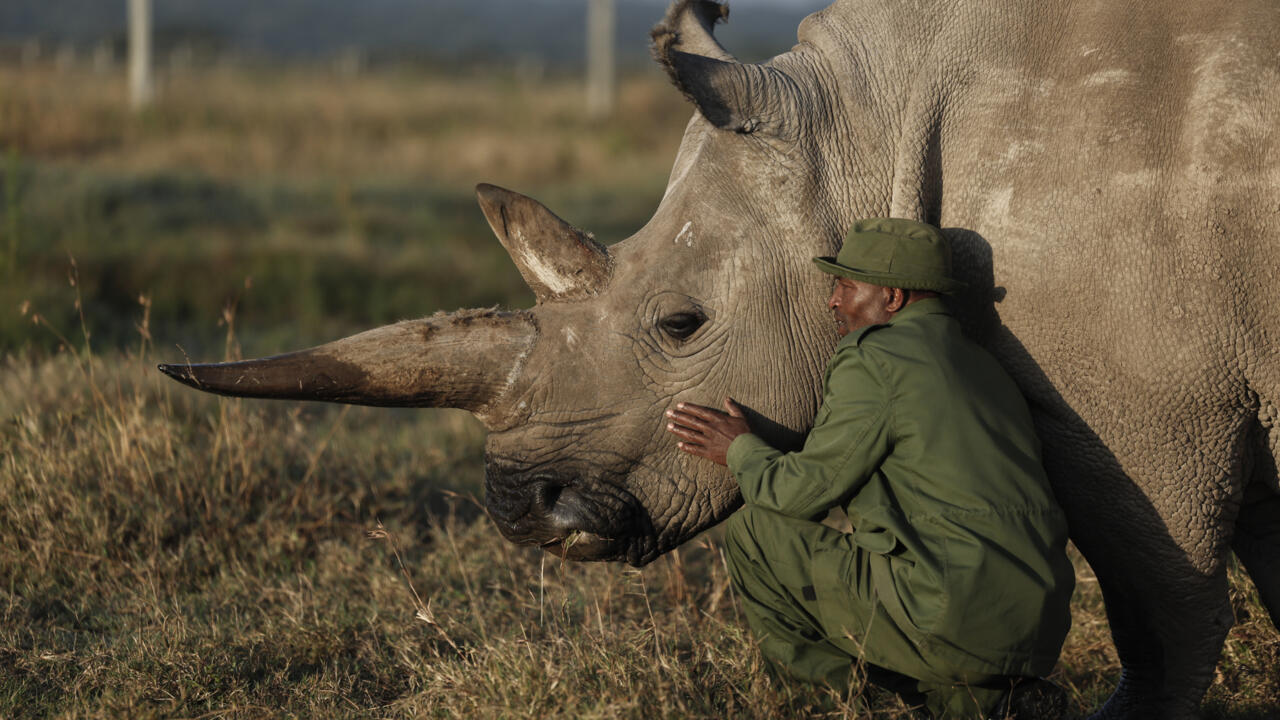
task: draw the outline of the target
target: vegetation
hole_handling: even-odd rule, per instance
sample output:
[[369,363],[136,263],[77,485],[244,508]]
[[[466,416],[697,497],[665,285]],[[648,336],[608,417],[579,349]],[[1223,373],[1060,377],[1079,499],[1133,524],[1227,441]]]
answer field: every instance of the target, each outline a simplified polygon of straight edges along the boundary
[[[510,79],[377,76],[350,82],[300,71],[218,72],[171,82],[154,114],[134,118],[117,108],[124,89],[99,78],[4,70],[0,72],[0,142],[5,150],[0,228],[0,539],[0,717],[748,717],[908,717],[899,700],[875,690],[838,695],[770,675],[744,627],[713,531],[645,568],[570,563],[504,542],[480,508],[482,430],[467,414],[225,400],[182,389],[153,371],[154,360],[180,359],[182,348],[202,358],[273,352],[319,341],[378,322],[459,305],[526,305],[530,299],[471,203],[469,185],[484,179],[527,191],[612,241],[641,225],[656,203],[688,110],[658,78],[629,80],[618,120],[595,126],[577,117],[572,85],[525,86]],[[1210,718],[1271,719],[1280,703],[1280,640],[1246,577],[1232,571],[1236,620],[1205,709]],[[1098,706],[1119,674],[1096,584],[1079,558],[1075,623],[1055,679],[1070,690],[1077,713]]]
[[126,111],[123,82],[87,73],[0,69],[0,148],[4,148],[0,272],[0,353],[36,345],[51,349],[55,342],[13,311],[25,302],[61,330],[76,326],[74,308],[57,298],[65,285],[69,256],[77,260],[87,316],[96,343],[117,346],[133,342],[132,318],[141,295],[151,299],[153,330],[164,349],[178,344],[192,353],[219,347],[217,322],[230,302],[251,322],[243,338],[268,353],[378,324],[460,306],[525,305],[533,301],[478,210],[471,188],[483,180],[531,193],[606,242],[623,238],[643,224],[660,197],[688,111],[677,94],[650,76],[623,83],[616,122],[593,124],[580,114],[580,87],[565,81],[529,85],[509,77],[443,78],[402,74],[348,78],[269,68],[251,72],[226,70],[170,77],[157,108],[139,117]]

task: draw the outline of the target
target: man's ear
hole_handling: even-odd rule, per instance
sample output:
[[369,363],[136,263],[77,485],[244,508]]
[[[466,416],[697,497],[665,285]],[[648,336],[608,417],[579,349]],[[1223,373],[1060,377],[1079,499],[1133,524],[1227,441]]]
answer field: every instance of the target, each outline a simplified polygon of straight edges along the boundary
[[886,287],[884,297],[885,303],[884,307],[888,312],[895,313],[903,309],[907,303],[908,297],[908,292],[900,288],[892,288]]

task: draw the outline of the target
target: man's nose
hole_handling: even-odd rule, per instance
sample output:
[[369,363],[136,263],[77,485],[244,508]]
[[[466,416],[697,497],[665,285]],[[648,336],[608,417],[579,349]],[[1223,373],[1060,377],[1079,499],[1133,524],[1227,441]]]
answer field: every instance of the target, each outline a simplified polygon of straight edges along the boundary
[[833,310],[839,307],[838,294],[834,292],[829,296],[827,303],[827,308]]

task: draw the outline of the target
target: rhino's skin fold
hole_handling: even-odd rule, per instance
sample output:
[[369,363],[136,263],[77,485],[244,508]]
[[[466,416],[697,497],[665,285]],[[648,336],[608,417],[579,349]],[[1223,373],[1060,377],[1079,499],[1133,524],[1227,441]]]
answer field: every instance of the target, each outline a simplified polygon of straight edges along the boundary
[[[170,373],[211,392],[292,397],[297,381],[315,399],[466,406],[488,423],[486,503],[504,535],[579,559],[616,559],[642,565],[727,517],[741,501],[728,472],[680,452],[663,430],[663,411],[682,399],[712,405],[732,393],[774,444],[793,442],[817,411],[821,376],[837,335],[822,305],[831,281],[812,268],[810,257],[833,254],[857,217],[908,217],[941,225],[953,242],[957,275],[970,289],[956,300],[957,315],[1018,380],[1035,411],[1051,478],[1077,544],[1098,575],[1124,671],[1117,691],[1095,718],[1194,718],[1232,617],[1224,569],[1232,549],[1242,559],[1274,619],[1280,620],[1280,483],[1276,472],[1280,379],[1280,154],[1275,117],[1280,104],[1280,6],[1271,0],[1038,3],[1027,0],[842,0],[804,20],[794,49],[759,65],[741,65],[711,34],[726,9],[708,0],[679,0],[653,32],[655,57],[694,106],[662,203],[644,228],[606,250],[532,200],[488,185],[477,189],[483,209],[539,300],[506,328],[470,338],[459,330],[442,356],[431,341],[357,362],[317,349],[310,368],[291,355],[265,369],[170,366]],[[368,364],[391,383],[359,379]],[[459,386],[433,395],[435,382]]]

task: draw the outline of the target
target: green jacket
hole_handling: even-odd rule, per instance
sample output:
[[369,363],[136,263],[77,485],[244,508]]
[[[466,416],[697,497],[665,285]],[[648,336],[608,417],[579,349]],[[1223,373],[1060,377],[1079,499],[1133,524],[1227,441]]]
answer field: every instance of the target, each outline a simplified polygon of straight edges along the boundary
[[[823,402],[802,450],[784,454],[754,435],[740,435],[730,446],[727,463],[738,479],[745,502],[797,518],[820,519],[835,506],[843,507],[854,528],[852,540],[868,559],[877,598],[897,626],[918,648],[929,664],[998,675],[1046,675],[1054,666],[1070,623],[1069,602],[1075,575],[1065,552],[1066,525],[1046,478],[1029,408],[1015,383],[991,355],[964,337],[941,299],[924,299],[905,307],[890,322],[847,334],[838,345],[824,377]],[[869,647],[863,657],[892,668],[892,658],[877,658]]]

